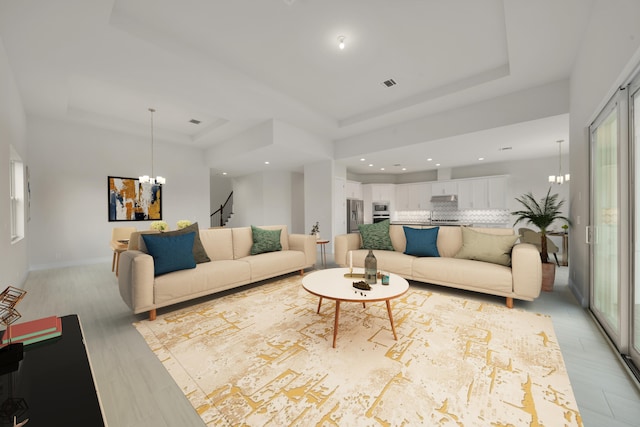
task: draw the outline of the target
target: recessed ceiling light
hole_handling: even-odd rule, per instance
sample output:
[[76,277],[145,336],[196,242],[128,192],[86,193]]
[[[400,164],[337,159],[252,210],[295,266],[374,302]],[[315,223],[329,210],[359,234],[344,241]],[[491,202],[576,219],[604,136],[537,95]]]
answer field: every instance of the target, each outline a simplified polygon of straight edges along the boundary
[[383,171],[386,169],[383,167],[379,169],[382,171]]
[[339,49],[342,50],[345,48],[345,36],[339,36],[338,39],[339,44],[338,45]]
[[227,175],[227,172],[223,172],[222,175]]
[[427,161],[430,161],[428,162],[432,161],[432,158],[427,158]]
[[408,168],[404,167],[403,166],[402,171],[406,171],[407,169]]
[[370,167],[371,167],[374,165],[372,164],[367,165]]
[[366,160],[365,158],[361,158],[360,161],[362,162]]
[[483,161],[484,159],[484,157],[479,157],[478,159],[479,161]]
[[269,165],[271,163],[269,161],[265,161],[264,163],[265,165]]
[[436,166],[440,166],[441,164],[440,163],[436,163]]

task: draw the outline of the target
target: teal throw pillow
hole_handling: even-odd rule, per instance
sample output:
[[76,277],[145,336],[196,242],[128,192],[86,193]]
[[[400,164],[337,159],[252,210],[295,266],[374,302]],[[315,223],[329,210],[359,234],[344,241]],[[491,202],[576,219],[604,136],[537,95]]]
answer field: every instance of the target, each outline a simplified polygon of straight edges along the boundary
[[389,233],[390,220],[385,220],[380,222],[371,224],[360,224],[358,225],[362,240],[362,249],[385,250],[393,251],[394,250]]
[[196,268],[196,263],[193,254],[193,246],[196,232],[164,237],[157,234],[143,234],[142,237],[149,253],[153,257],[154,263],[154,275],[157,276],[175,271]]
[[424,229],[417,229],[405,226],[403,227],[407,243],[406,245],[405,254],[421,257],[440,257],[437,245],[437,238],[439,230],[439,227]]
[[273,230],[268,230],[259,228],[252,225],[253,244],[250,251],[251,255],[269,252],[273,252],[282,250],[282,246],[280,241],[281,229]]
[[202,244],[199,234],[198,222],[196,222],[186,227],[181,229],[159,233],[158,236],[163,237],[173,236],[191,233],[191,232],[195,232],[193,250],[193,255],[196,263],[201,263],[210,262],[211,260],[208,255]]

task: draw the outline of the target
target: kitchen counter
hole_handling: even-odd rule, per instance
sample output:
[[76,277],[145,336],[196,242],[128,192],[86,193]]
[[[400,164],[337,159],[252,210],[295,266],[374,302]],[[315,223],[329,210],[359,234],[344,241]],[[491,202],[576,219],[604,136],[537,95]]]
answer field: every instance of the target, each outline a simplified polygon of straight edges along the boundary
[[396,221],[392,221],[391,224],[394,225],[420,226],[473,226],[473,224],[465,222],[455,221],[448,222],[450,221],[418,222]]

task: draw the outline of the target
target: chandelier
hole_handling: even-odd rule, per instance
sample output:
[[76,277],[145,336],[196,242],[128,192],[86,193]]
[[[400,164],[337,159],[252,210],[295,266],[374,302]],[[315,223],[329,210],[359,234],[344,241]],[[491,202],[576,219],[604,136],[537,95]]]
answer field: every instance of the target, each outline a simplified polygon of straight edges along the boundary
[[559,166],[557,175],[551,175],[548,177],[549,183],[556,184],[560,185],[567,181],[570,181],[570,174],[562,174],[562,144],[563,140],[558,140],[559,154]]
[[161,185],[166,183],[166,179],[160,176],[153,178],[154,172],[154,149],[153,126],[153,114],[156,110],[152,108],[147,109],[151,115],[151,177],[148,175],[144,175],[139,177],[139,183],[145,183],[156,184]]

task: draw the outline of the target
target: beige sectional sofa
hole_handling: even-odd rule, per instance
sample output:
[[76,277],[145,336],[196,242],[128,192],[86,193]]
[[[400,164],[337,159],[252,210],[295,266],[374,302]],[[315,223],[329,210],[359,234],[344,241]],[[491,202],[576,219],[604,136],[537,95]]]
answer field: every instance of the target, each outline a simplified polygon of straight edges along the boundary
[[136,313],[148,312],[151,320],[155,319],[156,309],[221,291],[296,271],[303,273],[305,268],[313,267],[316,260],[316,245],[314,235],[289,234],[286,225],[261,227],[266,230],[280,230],[280,242],[282,250],[254,255],[250,254],[253,243],[252,227],[203,229],[198,231],[203,247],[211,261],[197,264],[195,268],[184,269],[154,276],[154,258],[148,254],[141,232],[132,234],[130,247],[120,255],[118,280],[120,293],[125,303]]
[[[440,226],[437,237],[437,247],[440,257],[420,257],[404,254],[407,243],[402,225],[390,225],[389,234],[394,250],[374,250],[378,270],[391,272],[412,280],[506,297],[507,307],[513,307],[513,298],[531,301],[540,295],[542,277],[540,256],[535,246],[522,243],[514,245],[511,254],[511,265],[508,266],[468,259],[454,258],[463,245],[462,226]],[[362,241],[359,232],[335,236],[335,262],[342,267],[349,267],[349,252],[352,251],[352,262],[354,267],[363,267],[367,249],[361,249]],[[513,229],[499,228],[469,228],[474,231],[493,235],[509,236],[514,235]],[[430,227],[412,226],[412,228],[432,228]]]

